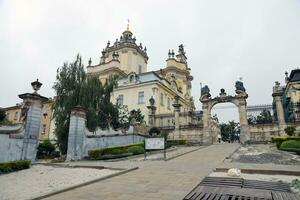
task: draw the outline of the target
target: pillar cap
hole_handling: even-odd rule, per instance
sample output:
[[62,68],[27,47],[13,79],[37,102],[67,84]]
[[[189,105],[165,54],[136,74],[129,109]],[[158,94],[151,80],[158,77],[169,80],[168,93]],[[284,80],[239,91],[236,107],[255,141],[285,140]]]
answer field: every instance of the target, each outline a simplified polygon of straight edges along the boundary
[[72,111],[76,111],[85,112],[86,114],[86,109],[83,107],[79,105],[77,105],[73,107],[72,110]]
[[41,100],[43,102],[50,100],[46,97],[40,95],[36,93],[25,93],[23,94],[18,95],[18,97],[24,100],[25,99]]

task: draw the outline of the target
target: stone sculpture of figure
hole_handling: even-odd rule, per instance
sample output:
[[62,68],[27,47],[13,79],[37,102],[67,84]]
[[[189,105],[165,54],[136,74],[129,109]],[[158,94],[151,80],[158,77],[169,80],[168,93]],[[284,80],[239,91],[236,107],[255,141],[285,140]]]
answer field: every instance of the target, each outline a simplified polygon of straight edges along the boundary
[[150,105],[153,106],[154,106],[155,102],[155,100],[152,95],[151,98],[149,100]]
[[183,54],[185,54],[184,50],[184,46],[182,45],[183,44],[179,45],[179,54],[185,55]]
[[245,92],[246,90],[243,84],[244,83],[240,81],[236,81],[235,85],[237,94],[239,90],[240,91]]
[[205,86],[201,88],[201,96],[204,96],[205,95],[209,97],[211,96],[209,87],[206,85]]
[[30,103],[28,102],[26,102],[22,107],[21,109],[20,122],[25,123],[27,118],[27,114],[29,109]]
[[220,90],[220,94],[218,95],[222,96],[226,96],[226,93],[224,88],[223,88]]

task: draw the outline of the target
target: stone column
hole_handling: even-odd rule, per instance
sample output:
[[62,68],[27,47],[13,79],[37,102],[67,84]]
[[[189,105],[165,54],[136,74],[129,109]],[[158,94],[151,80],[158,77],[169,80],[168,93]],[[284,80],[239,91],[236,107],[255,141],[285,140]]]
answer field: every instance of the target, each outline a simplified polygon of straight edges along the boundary
[[242,100],[239,100],[238,110],[239,112],[240,130],[240,141],[242,144],[250,140],[250,136],[248,122],[247,118],[246,105],[246,100],[244,99],[240,99]]
[[156,106],[147,106],[147,107],[149,111],[148,117],[149,123],[148,121],[149,125],[149,126],[153,127],[156,126],[156,120],[155,116],[156,110]]
[[41,123],[42,112],[43,102],[48,100],[48,98],[42,96],[37,93],[42,84],[37,80],[37,81],[31,83],[35,91],[34,93],[27,93],[21,94],[20,93],[19,98],[23,99],[23,106],[21,112],[21,120],[25,125],[25,129],[23,142],[23,146],[21,155],[21,159],[28,159],[32,161],[35,161],[36,157],[38,144],[39,134]]
[[202,102],[202,108],[203,114],[202,118],[203,124],[203,141],[201,141],[205,144],[211,144],[212,142],[212,137],[210,127],[211,129],[210,124],[211,117],[210,114],[210,110],[209,106],[207,102]]
[[66,160],[68,161],[73,160],[79,160],[83,158],[84,156],[84,139],[85,135],[86,119],[86,112],[82,107],[78,106],[77,106],[72,109],[70,118],[70,122],[68,140],[67,156]]
[[179,122],[180,118],[179,120],[180,116],[179,117],[180,112],[180,107],[182,106],[179,102],[179,96],[175,96],[174,98],[175,100],[173,105],[174,109],[174,116],[175,128],[175,132],[179,134],[179,138],[180,137]]
[[273,94],[272,95],[274,99],[276,106],[277,118],[278,122],[279,130],[280,135],[283,135],[285,133],[284,130],[286,126],[285,118],[284,115],[284,111],[281,99],[282,93],[282,92],[279,87],[279,83],[277,81],[276,84],[273,90]]

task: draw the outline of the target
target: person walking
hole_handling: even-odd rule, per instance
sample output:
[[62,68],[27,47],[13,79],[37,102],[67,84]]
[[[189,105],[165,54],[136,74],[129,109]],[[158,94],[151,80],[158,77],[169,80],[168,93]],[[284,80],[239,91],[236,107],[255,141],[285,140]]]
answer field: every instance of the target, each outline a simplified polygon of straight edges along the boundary
[[218,139],[218,142],[221,143],[221,134],[219,134],[217,135]]

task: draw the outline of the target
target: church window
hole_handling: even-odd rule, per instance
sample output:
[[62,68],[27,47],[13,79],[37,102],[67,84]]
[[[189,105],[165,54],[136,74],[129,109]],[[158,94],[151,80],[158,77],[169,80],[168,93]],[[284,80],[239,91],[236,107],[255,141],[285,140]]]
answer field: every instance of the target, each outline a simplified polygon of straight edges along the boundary
[[138,103],[140,104],[144,103],[144,91],[140,92],[138,94]]
[[134,75],[131,75],[130,78],[130,82],[133,82],[134,80]]
[[170,109],[170,98],[168,96],[167,105],[168,109]]

